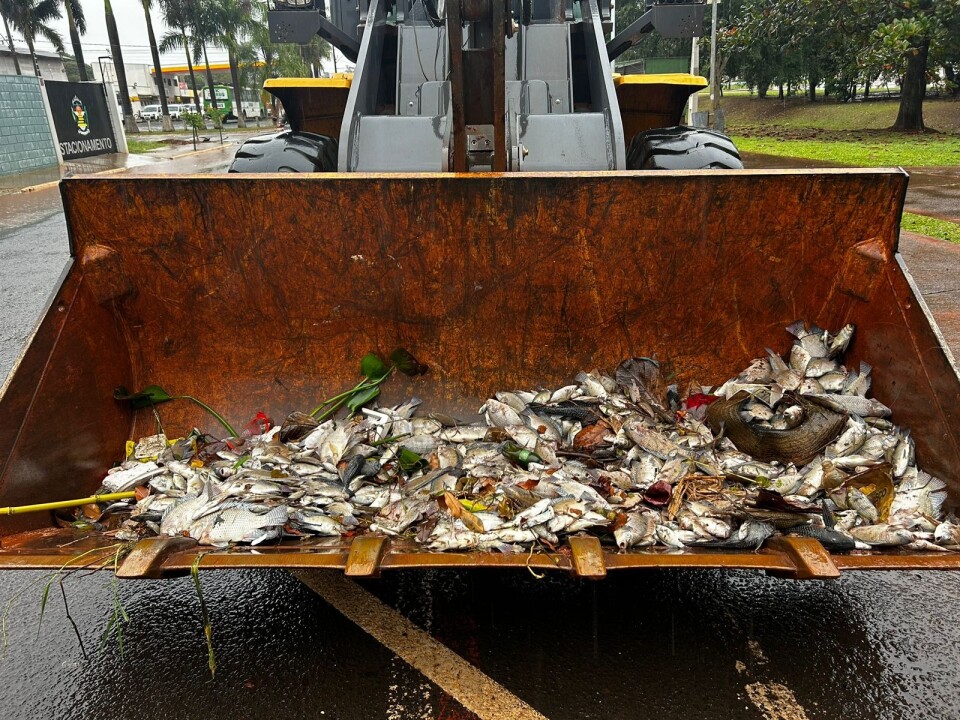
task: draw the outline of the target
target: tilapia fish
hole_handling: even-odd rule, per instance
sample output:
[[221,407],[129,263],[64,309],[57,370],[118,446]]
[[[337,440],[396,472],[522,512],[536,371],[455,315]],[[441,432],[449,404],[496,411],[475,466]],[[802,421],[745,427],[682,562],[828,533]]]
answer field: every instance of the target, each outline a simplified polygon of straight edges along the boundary
[[109,508],[111,517],[127,507],[132,511],[117,536],[187,535],[215,547],[374,533],[437,551],[553,551],[571,535],[586,533],[623,552],[687,552],[692,546],[751,551],[779,532],[815,539],[831,551],[893,547],[919,552],[960,545],[960,529],[947,513],[946,484],[917,467],[912,434],[891,420],[889,408],[870,395],[874,370],[866,363],[844,367],[844,353],[856,334],[852,325],[833,332],[799,321],[786,328],[795,340],[786,355],[768,349],[727,382],[710,386],[678,384],[686,371],[652,357],[627,357],[610,376],[597,369],[584,370],[562,387],[498,388],[467,422],[439,414],[416,398],[397,405],[369,403],[352,417],[317,420],[303,412],[291,412],[279,427],[257,424],[261,433],[214,443],[198,434],[169,441],[160,434],[133,444],[128,458],[103,478],[104,491],[137,489],[139,502]]

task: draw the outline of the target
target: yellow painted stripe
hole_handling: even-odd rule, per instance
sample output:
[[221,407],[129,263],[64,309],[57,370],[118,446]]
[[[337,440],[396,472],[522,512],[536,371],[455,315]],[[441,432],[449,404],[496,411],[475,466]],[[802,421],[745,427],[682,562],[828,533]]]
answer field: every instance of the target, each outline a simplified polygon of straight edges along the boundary
[[418,627],[404,616],[340,573],[333,571],[300,570],[292,572],[296,577],[336,609],[482,720],[547,720],[542,714]]
[[664,73],[662,74],[644,74],[614,75],[614,84],[619,85],[648,84],[659,84],[680,85],[702,87],[706,87],[708,83],[707,79],[701,76],[696,76],[686,73]]
[[276,88],[349,88],[352,83],[352,74],[339,74],[329,78],[273,78],[267,79],[264,83],[264,89],[268,90]]

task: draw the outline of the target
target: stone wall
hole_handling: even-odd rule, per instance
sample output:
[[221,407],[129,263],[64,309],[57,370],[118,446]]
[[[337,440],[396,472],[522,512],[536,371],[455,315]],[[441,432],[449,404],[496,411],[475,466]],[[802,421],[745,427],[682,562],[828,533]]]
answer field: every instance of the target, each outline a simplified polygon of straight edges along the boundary
[[58,158],[42,94],[42,89],[37,78],[30,76],[0,75],[0,175],[15,173],[58,165]]

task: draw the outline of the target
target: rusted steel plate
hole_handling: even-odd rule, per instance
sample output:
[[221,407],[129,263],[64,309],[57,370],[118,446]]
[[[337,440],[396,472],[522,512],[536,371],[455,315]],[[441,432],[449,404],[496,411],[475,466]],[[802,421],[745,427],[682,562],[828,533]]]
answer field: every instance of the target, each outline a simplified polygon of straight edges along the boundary
[[[899,171],[785,171],[447,175],[200,176],[167,178],[69,178],[62,186],[76,258],[0,401],[0,506],[77,497],[95,490],[106,468],[120,459],[125,439],[155,432],[152,413],[132,416],[110,398],[113,387],[158,384],[176,394],[196,394],[241,425],[259,409],[278,419],[354,385],[361,355],[406,346],[432,369],[423,379],[393,379],[385,386],[385,403],[417,394],[429,408],[469,419],[487,394],[504,387],[550,386],[566,382],[580,368],[612,369],[624,356],[655,355],[674,364],[680,381],[720,382],[768,346],[784,352],[791,341],[782,328],[799,318],[827,327],[858,323],[851,358],[873,364],[875,393],[916,437],[920,463],[946,479],[956,501],[960,484],[960,380],[894,250],[907,176]],[[782,554],[605,554],[607,569],[655,564],[794,568]],[[203,564],[344,566],[349,547],[211,554]],[[390,549],[381,568],[502,564],[477,555],[443,555]],[[220,429],[194,405],[174,402],[160,408],[167,433]],[[2,520],[0,536],[49,525],[50,517],[35,513]],[[224,231],[223,217],[258,218]],[[191,555],[177,552],[162,563],[165,570]],[[51,428],[70,428],[51,443]]]

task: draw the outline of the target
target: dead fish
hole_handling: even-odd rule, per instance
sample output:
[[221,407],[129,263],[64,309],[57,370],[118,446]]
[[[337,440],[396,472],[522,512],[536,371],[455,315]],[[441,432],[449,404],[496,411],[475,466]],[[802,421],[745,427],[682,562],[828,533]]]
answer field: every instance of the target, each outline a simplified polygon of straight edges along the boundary
[[885,524],[876,524],[867,526],[851,527],[848,532],[854,539],[874,547],[898,546],[908,544],[914,540],[912,534],[904,528]]
[[344,533],[344,526],[334,518],[311,508],[301,508],[292,511],[289,518],[293,526],[298,527],[312,534],[324,536],[338,536]]
[[815,395],[811,394],[804,396],[819,405],[836,411],[850,413],[863,417],[888,417],[892,414],[890,409],[875,399],[870,399],[857,396],[835,394]]
[[909,430],[906,430],[898,436],[898,441],[892,455],[892,461],[894,477],[902,477],[914,458],[914,444]]
[[201,545],[227,546],[233,543],[248,543],[256,545],[271,539],[280,538],[282,526],[288,521],[288,507],[281,505],[271,508],[246,505],[226,508],[218,512],[210,526],[197,538]]
[[896,491],[890,513],[895,516],[909,516],[920,514],[937,519],[942,518],[943,506],[947,497],[946,483],[938,478],[934,477],[920,470],[915,477],[904,477]]
[[817,379],[825,389],[829,389],[828,384],[832,386],[837,380],[834,375],[839,375],[839,383],[837,390],[842,389],[842,384],[846,379],[846,374],[838,372],[839,365],[836,361],[828,358],[813,358],[807,365],[805,372],[805,377],[813,379]]
[[150,480],[167,472],[165,468],[159,467],[155,461],[149,461],[144,463],[135,463],[126,468],[109,473],[102,481],[103,487],[112,493],[129,491],[136,487],[146,484]]
[[960,525],[954,522],[945,522],[938,524],[934,532],[935,541],[943,545],[956,546],[960,546]]
[[665,437],[660,433],[648,427],[641,420],[632,420],[624,424],[624,430],[630,439],[635,443],[648,452],[663,460],[667,460],[678,455],[688,454],[675,443]]
[[847,420],[846,428],[834,442],[827,446],[825,451],[828,458],[835,458],[852,454],[862,446],[867,436],[867,426],[862,420],[856,417],[852,417]]
[[860,362],[860,373],[851,373],[844,384],[842,391],[843,394],[865,397],[870,387],[871,381],[870,377],[872,368],[868,363]]
[[773,379],[779,386],[788,391],[798,389],[803,378],[803,375],[786,364],[780,356],[772,350],[767,347],[766,351],[768,354]]
[[812,538],[820,542],[828,551],[835,552],[846,552],[855,549],[855,541],[850,537],[834,529],[822,527],[811,524],[803,524],[789,530],[790,534]]
[[662,544],[670,548],[681,549],[685,547],[678,530],[675,526],[667,523],[657,524],[655,530],[655,534],[658,541]]
[[653,517],[645,513],[632,513],[627,515],[627,520],[622,526],[614,530],[614,537],[619,549],[625,550],[631,547],[641,547],[656,544],[656,523]]
[[[819,375],[817,379],[822,389],[821,393],[806,393],[809,394],[840,393],[848,376],[843,372],[835,369]],[[836,366],[835,361],[827,361],[829,362]]]
[[734,549],[750,549],[756,551],[775,533],[775,527],[771,524],[749,520],[739,527],[736,533],[731,534],[729,538],[722,540],[710,541],[695,543],[699,547]]
[[828,351],[827,347],[824,342],[824,335],[823,331],[815,327],[808,330],[804,322],[798,320],[785,329],[797,339],[799,345],[809,354],[811,358],[820,358],[826,356]]
[[847,324],[835,335],[831,339],[828,350],[828,355],[833,358],[841,356],[846,352],[855,332],[855,326],[851,324]]

